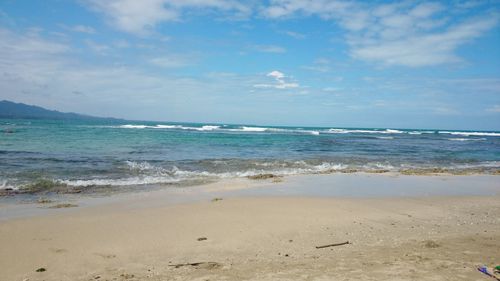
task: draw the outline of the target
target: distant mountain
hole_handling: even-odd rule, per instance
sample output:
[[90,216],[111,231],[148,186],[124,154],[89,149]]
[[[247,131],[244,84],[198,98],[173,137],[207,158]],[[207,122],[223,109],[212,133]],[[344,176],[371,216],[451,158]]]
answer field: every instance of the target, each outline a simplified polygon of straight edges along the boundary
[[65,113],[53,110],[49,110],[38,106],[35,106],[3,100],[4,101],[0,101],[0,118],[7,118],[12,119],[16,118],[23,119],[48,119],[81,120],[120,120],[113,118],[105,118],[97,117],[74,113]]

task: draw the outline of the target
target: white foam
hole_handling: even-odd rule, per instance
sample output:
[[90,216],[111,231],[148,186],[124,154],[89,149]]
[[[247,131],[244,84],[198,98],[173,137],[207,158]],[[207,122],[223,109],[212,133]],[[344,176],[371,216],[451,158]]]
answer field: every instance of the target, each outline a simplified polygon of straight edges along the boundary
[[179,125],[157,125],[151,128],[164,129],[179,129],[183,127]]
[[[402,164],[397,168],[389,164],[379,163],[368,163],[361,166],[354,166],[338,163],[324,162],[316,165],[310,164],[302,160],[291,163],[269,162],[261,163],[257,161],[254,165],[263,169],[249,169],[241,171],[236,171],[215,173],[204,171],[192,171],[182,170],[174,166],[170,169],[159,167],[146,162],[139,162],[127,161],[126,164],[132,169],[146,173],[146,175],[114,179],[92,179],[62,180],[58,181],[71,186],[124,186],[177,183],[188,180],[195,180],[233,178],[240,178],[264,174],[272,174],[280,176],[284,176],[302,174],[312,174],[319,173],[340,172],[352,168],[362,171],[386,170],[395,171],[406,168],[419,168],[417,166]],[[463,169],[480,168],[496,168],[500,167],[500,161],[485,162],[470,164],[458,164],[453,166],[453,168]],[[0,188],[16,188],[8,186],[6,182],[1,182]],[[287,167],[290,163],[295,167]]]
[[500,133],[492,132],[470,132],[452,131],[439,131],[439,134],[448,134],[452,135],[469,136],[493,136],[495,137],[500,136]]
[[[325,162],[318,165],[312,165],[308,164],[303,161],[297,161],[296,164],[304,166],[291,168],[284,167],[273,169],[251,169],[243,171],[226,172],[218,173],[213,173],[205,171],[193,171],[181,170],[174,166],[170,170],[155,166],[145,162],[141,162],[125,161],[130,168],[144,172],[153,172],[153,175],[148,175],[114,179],[89,179],[67,180],[59,180],[59,182],[72,186],[131,186],[138,185],[161,184],[176,183],[187,180],[208,179],[239,178],[269,173],[280,176],[339,171],[346,169],[348,166],[340,164]],[[268,164],[262,163],[258,166],[271,167],[277,163]]]
[[384,133],[383,131],[375,130],[347,130],[348,133]]
[[152,126],[146,125],[142,125],[126,124],[128,125],[110,126],[114,128],[137,129],[173,129],[182,130],[205,131],[235,132],[256,133],[268,132],[273,133],[289,133],[317,135],[320,135],[320,131],[313,130],[297,129],[274,128],[268,127],[256,127],[244,126],[237,128],[227,128],[226,129],[227,125],[223,125],[222,127],[218,125],[204,125],[201,127],[196,127],[176,125],[158,125]]
[[462,169],[481,168],[500,168],[500,161],[486,161],[482,162],[474,164],[460,164],[454,165],[454,168]]
[[357,133],[377,134],[399,134],[404,133],[403,131],[391,129],[379,130],[374,130],[376,129],[370,130],[366,130],[352,129],[354,130],[346,129],[341,129],[333,128],[326,131],[324,132],[338,134]]
[[133,129],[142,129],[147,128],[152,126],[140,125],[136,125],[128,124],[126,125],[117,126],[120,128]]
[[386,139],[387,140],[394,139],[394,137],[388,136],[383,136],[379,137],[375,137],[378,139]]
[[125,161],[129,168],[133,170],[147,171],[150,170],[155,170],[159,167],[156,167],[147,162],[139,162],[129,161]]
[[399,134],[404,133],[403,131],[392,129],[386,129],[385,132],[391,134]]
[[434,134],[437,132],[433,131],[411,131],[413,132],[408,132],[408,134]]
[[146,129],[144,128],[153,129],[176,129],[189,130],[206,131],[210,131],[220,129],[220,126],[210,125],[205,125],[201,127],[189,127],[178,125],[165,125],[161,124],[153,126],[145,125],[138,125],[129,124],[125,125],[121,125],[117,127],[119,128],[132,129]]
[[135,177],[115,179],[100,179],[78,180],[61,180],[61,182],[69,186],[120,186],[143,185],[154,184],[171,183],[175,183],[180,181],[180,179],[176,179],[171,177],[163,176],[146,176],[142,177]]
[[333,133],[342,134],[346,134],[350,132],[344,129],[330,129],[326,132]]
[[[239,130],[246,132],[264,132],[270,129],[271,128],[261,127],[248,127],[244,126]],[[238,130],[237,128],[236,130]]]
[[7,180],[4,180],[0,182],[0,190],[8,190],[6,189],[11,190],[17,190],[20,188],[15,186],[9,185]]
[[200,129],[199,127],[199,130],[204,131],[210,131],[218,129],[220,129],[220,126],[206,125],[204,127],[203,125]]
[[448,138],[448,140],[453,141],[483,141],[487,139],[485,138]]
[[394,170],[397,169],[393,166],[388,164],[376,163],[369,163],[365,165],[362,167],[369,170],[377,169],[390,170]]

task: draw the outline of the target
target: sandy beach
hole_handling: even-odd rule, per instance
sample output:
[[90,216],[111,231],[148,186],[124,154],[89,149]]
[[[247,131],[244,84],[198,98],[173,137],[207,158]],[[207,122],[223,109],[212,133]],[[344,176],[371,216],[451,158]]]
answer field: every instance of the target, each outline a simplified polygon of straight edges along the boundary
[[[204,190],[203,195],[194,200],[171,201],[175,195],[161,191],[147,195],[138,193],[119,199],[97,204],[84,204],[91,199],[79,199],[78,207],[57,209],[8,218],[9,207],[1,206],[3,219],[0,223],[0,280],[311,280],[492,280],[477,271],[475,266],[484,264],[494,266],[500,262],[500,201],[498,181],[493,177],[487,177],[483,184],[494,194],[474,195],[428,195],[363,197],[359,196],[319,196],[311,192],[292,196],[280,194],[280,188],[291,187],[291,194],[307,183],[338,185],[339,181],[354,181],[354,186],[364,183],[368,187],[375,182],[391,182],[396,185],[417,178],[447,189],[455,182],[466,182],[474,177],[412,177],[392,177],[384,175],[359,176],[358,174],[326,177],[316,176],[288,179],[280,183],[269,181],[259,182],[258,186],[249,181],[218,183],[194,189],[189,192]],[[347,242],[350,244],[317,249],[317,246]],[[278,190],[273,194],[259,193],[259,189]],[[35,204],[39,210],[48,210],[40,204]],[[308,186],[311,191],[316,186]]]
[[414,281],[500,281],[500,0],[409,1],[315,0],[0,0],[0,281]]

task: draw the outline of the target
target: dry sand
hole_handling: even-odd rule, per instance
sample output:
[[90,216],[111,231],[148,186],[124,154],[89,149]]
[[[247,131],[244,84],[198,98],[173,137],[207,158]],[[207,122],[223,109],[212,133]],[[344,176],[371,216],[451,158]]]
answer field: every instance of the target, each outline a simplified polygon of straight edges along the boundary
[[[231,198],[215,201],[205,199],[201,202],[170,204],[155,204],[132,208],[125,202],[81,208],[54,209],[48,214],[0,221],[0,280],[326,280],[492,280],[479,273],[475,267],[481,264],[500,265],[500,196],[483,196],[388,198],[325,198],[272,196]],[[319,249],[315,246],[345,241],[352,244]],[[35,272],[40,268],[45,268],[44,272]]]

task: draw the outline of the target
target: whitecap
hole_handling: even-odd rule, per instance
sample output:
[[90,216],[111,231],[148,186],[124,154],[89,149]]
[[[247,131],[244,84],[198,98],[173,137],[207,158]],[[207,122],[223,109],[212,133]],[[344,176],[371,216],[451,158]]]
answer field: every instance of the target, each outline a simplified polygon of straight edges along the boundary
[[328,133],[343,134],[351,133],[374,134],[399,134],[404,133],[403,131],[391,129],[379,130],[375,129],[371,130],[357,129],[339,129],[333,128],[326,131],[324,131]]
[[179,125],[157,125],[155,126],[154,127],[154,128],[159,129],[179,129],[183,127]]
[[494,132],[472,132],[454,131],[440,131],[437,133],[442,134],[458,135],[463,136],[490,136],[495,137],[500,136],[500,133]]
[[386,128],[385,133],[394,134],[399,134],[404,133],[403,131],[392,129],[387,129]]
[[123,125],[119,126],[119,128],[134,129],[142,129],[150,127],[151,126],[142,125],[138,125],[126,124],[128,125]]
[[485,138],[448,138],[448,140],[453,141],[483,141],[487,139]]
[[204,125],[206,126],[202,126],[200,130],[207,131],[216,130],[220,128],[220,126],[210,125]]
[[350,132],[344,129],[338,129],[332,128],[334,129],[330,129],[325,132],[332,133],[344,134],[348,133]]
[[264,132],[268,130],[269,130],[269,128],[263,127],[248,127],[244,126],[240,128],[242,130],[240,131],[249,132]]

